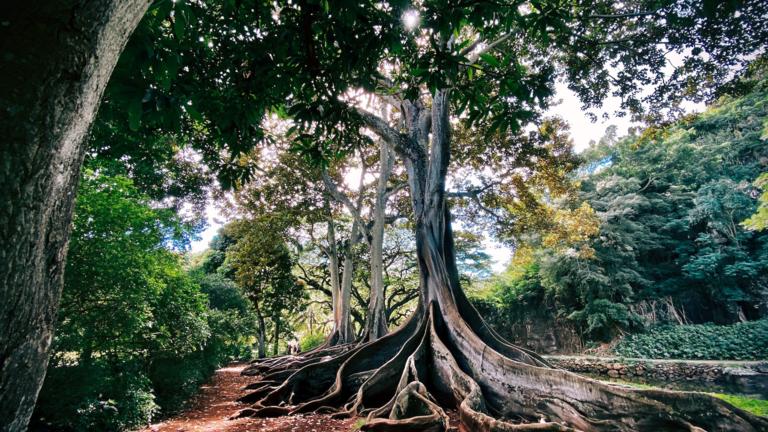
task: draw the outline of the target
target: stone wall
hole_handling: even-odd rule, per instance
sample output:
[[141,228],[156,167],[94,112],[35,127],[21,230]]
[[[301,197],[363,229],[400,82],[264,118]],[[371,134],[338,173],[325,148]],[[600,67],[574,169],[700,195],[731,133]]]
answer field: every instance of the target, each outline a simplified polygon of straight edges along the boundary
[[472,299],[473,304],[487,323],[506,340],[518,345],[542,354],[573,354],[583,351],[583,344],[578,332],[572,322],[550,316],[546,310],[540,311],[532,311],[528,314],[517,316],[511,315],[511,312],[499,307],[493,303],[479,299]]
[[760,395],[768,398],[768,362],[701,361],[685,360],[658,360],[579,356],[546,356],[547,360],[555,366],[574,372],[598,377],[618,379],[635,382],[640,382],[678,388],[725,390],[737,393]]

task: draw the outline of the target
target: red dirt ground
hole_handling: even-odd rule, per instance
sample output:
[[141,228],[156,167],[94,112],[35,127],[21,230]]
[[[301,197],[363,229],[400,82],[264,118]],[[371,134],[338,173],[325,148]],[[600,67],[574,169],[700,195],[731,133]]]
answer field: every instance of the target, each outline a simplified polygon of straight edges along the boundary
[[217,371],[211,381],[202,387],[200,393],[191,400],[189,409],[163,422],[152,425],[141,432],[244,432],[248,431],[261,432],[347,432],[355,430],[356,419],[336,420],[327,415],[316,414],[300,415],[266,419],[247,418],[234,420],[228,419],[247,405],[237,403],[236,399],[244,395],[244,386],[258,380],[258,377],[241,376],[240,372],[245,368],[246,364],[234,364]]

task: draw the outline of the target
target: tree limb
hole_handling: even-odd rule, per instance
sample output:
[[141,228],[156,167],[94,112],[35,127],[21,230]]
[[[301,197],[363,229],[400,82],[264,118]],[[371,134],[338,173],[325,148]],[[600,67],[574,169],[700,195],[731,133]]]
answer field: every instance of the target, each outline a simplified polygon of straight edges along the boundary
[[329,192],[336,200],[344,205],[349,211],[357,222],[360,233],[366,245],[370,246],[369,231],[361,216],[359,207],[355,206],[346,194],[339,190],[335,182],[331,178],[326,169],[323,169],[322,175],[324,183]]

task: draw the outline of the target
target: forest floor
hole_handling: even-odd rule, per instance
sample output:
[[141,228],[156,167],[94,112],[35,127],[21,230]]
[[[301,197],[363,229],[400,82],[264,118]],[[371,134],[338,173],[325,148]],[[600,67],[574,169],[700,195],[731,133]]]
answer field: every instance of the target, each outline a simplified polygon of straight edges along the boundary
[[200,391],[189,403],[188,409],[173,417],[142,430],[144,432],[243,432],[247,431],[262,432],[348,432],[356,430],[359,423],[356,419],[335,420],[326,415],[316,414],[300,415],[266,419],[248,418],[229,420],[235,413],[248,406],[237,402],[237,399],[245,394],[243,387],[253,382],[258,381],[259,377],[242,376],[241,371],[248,365],[244,364],[233,364],[218,370],[209,382],[201,387]]

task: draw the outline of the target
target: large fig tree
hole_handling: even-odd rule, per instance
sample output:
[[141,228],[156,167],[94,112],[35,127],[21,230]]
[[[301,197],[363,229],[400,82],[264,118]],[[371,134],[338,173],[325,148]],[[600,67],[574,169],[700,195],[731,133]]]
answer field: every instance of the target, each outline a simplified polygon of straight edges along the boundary
[[[517,134],[549,104],[554,79],[565,79],[587,105],[596,105],[610,93],[622,97],[622,107],[639,118],[649,106],[657,118],[675,110],[682,96],[704,97],[742,65],[735,51],[762,52],[766,33],[735,19],[765,21],[765,5],[679,2],[521,2],[478,2],[361,3],[351,2],[290,3],[276,8],[272,18],[277,27],[266,34],[294,30],[300,83],[288,104],[298,126],[295,131],[298,148],[317,159],[367,142],[365,133],[354,141],[355,133],[363,129],[387,143],[407,169],[420,273],[420,307],[400,329],[384,337],[340,353],[312,352],[298,364],[294,359],[257,366],[267,375],[241,400],[254,403],[240,415],[267,416],[329,410],[345,416],[368,415],[363,431],[446,430],[450,424],[445,408],[456,408],[463,428],[474,431],[549,430],[765,430],[768,422],[704,394],[629,389],[606,384],[551,367],[537,354],[505,342],[485,324],[460,288],[446,187],[450,166],[453,122],[463,122],[489,134]],[[374,96],[366,101],[349,97],[350,89],[362,87]],[[378,116],[373,100],[390,106],[394,115]]]

